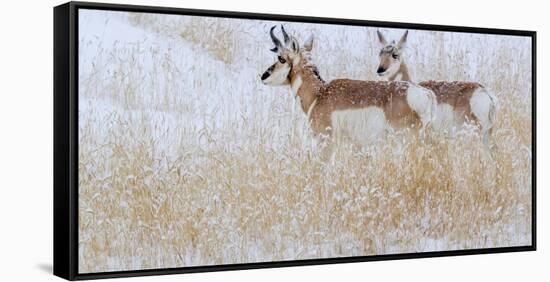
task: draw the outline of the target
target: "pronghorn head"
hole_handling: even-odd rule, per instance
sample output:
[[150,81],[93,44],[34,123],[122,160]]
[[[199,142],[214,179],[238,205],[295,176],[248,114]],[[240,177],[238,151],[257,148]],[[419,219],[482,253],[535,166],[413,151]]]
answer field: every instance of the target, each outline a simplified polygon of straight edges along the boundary
[[287,34],[283,26],[281,24],[281,30],[283,35],[284,43],[283,43],[275,36],[274,32],[275,26],[272,27],[270,31],[270,35],[275,47],[269,50],[277,54],[277,59],[261,76],[262,82],[267,85],[283,85],[290,84],[290,75],[293,67],[297,66],[302,58],[303,52],[309,52],[312,48],[313,38],[311,37],[304,46],[303,48],[300,48],[299,44],[296,38]]
[[379,65],[377,69],[377,75],[384,77],[394,77],[399,70],[403,61],[402,56],[403,50],[406,44],[408,32],[408,30],[405,32],[397,43],[394,41],[388,43],[383,34],[378,30],[377,33],[379,41],[382,46],[379,55],[380,61]]

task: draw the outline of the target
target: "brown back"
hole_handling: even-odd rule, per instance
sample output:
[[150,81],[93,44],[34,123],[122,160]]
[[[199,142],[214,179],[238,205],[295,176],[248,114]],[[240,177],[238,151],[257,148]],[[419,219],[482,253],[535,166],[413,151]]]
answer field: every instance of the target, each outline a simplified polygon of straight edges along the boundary
[[450,82],[446,81],[435,81],[432,80],[428,81],[424,81],[419,83],[420,86],[430,89],[435,93],[438,103],[438,104],[445,103],[451,105],[457,113],[465,115],[471,119],[475,119],[475,116],[471,113],[470,100],[474,92],[478,89],[483,87],[481,84],[473,82],[453,81]]
[[395,127],[400,127],[409,126],[412,124],[420,124],[419,119],[415,112],[409,107],[406,96],[410,83],[402,81],[394,81],[390,82],[384,81],[366,81],[346,79],[336,79],[327,84],[320,92],[316,106],[312,114],[312,118],[330,118],[330,114],[334,111],[365,108],[371,106],[375,106],[383,109],[390,124]]

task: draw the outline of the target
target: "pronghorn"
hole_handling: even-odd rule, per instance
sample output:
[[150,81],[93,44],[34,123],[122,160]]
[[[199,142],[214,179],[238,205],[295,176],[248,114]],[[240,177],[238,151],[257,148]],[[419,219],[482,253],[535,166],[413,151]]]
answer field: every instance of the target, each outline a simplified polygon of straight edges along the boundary
[[327,136],[343,133],[362,143],[368,143],[374,140],[390,127],[396,128],[409,127],[425,128],[433,121],[436,107],[435,96],[432,91],[409,82],[364,81],[347,79],[338,79],[326,82],[321,78],[316,66],[311,62],[311,51],[314,43],[311,36],[301,48],[296,38],[288,35],[281,25],[284,41],[284,45],[274,34],[275,25],[270,29],[270,37],[275,46],[271,51],[277,53],[277,61],[270,66],[261,76],[262,82],[267,85],[289,85],[293,93],[300,103],[301,108],[307,116],[311,128],[316,135]]
[[[495,96],[482,85],[475,82],[454,81],[450,82],[446,81],[435,81],[431,80],[419,82],[418,84],[433,91],[436,95],[438,104],[436,118],[434,123],[434,127],[439,128],[443,128],[456,122],[474,121],[479,125],[485,146],[489,147],[490,136],[494,125],[498,100]],[[385,77],[390,81],[399,80],[413,82],[403,56],[403,50],[407,42],[408,31],[405,32],[397,43],[393,41],[389,43],[381,32],[377,31],[379,41],[382,46],[381,50],[379,54],[380,62],[377,71],[378,75]]]

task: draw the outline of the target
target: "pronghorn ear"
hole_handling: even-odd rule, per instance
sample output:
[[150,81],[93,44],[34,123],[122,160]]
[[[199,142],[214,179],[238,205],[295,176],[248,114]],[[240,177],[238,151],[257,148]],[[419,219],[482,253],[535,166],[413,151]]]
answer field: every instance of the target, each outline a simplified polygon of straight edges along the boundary
[[304,45],[304,49],[307,51],[311,51],[313,47],[313,43],[314,39],[313,33],[312,36],[311,34],[305,42]]
[[408,30],[407,29],[400,39],[397,45],[398,48],[403,48],[406,44],[408,34]]
[[377,33],[378,39],[381,45],[385,46],[387,45],[387,41],[383,35],[380,31],[381,30],[377,30]]
[[291,47],[293,52],[298,52],[299,50],[299,44],[297,40],[295,39],[297,38],[292,37],[291,42]]

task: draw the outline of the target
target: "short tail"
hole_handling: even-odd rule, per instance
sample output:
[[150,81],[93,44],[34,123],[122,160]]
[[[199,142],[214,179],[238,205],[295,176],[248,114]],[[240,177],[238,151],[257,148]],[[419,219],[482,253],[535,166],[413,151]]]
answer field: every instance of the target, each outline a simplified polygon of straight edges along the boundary
[[483,88],[485,92],[491,101],[491,103],[489,107],[488,120],[489,118],[489,127],[487,130],[491,131],[493,127],[496,122],[497,114],[499,106],[499,102],[497,97],[491,92],[484,88]]
[[498,108],[499,105],[497,97],[494,94],[483,87],[479,88],[485,96],[489,98],[489,103],[487,111],[487,119],[485,124],[483,123],[481,124],[483,133],[482,140],[484,144],[492,156],[491,146],[492,134],[494,126],[495,126]]

